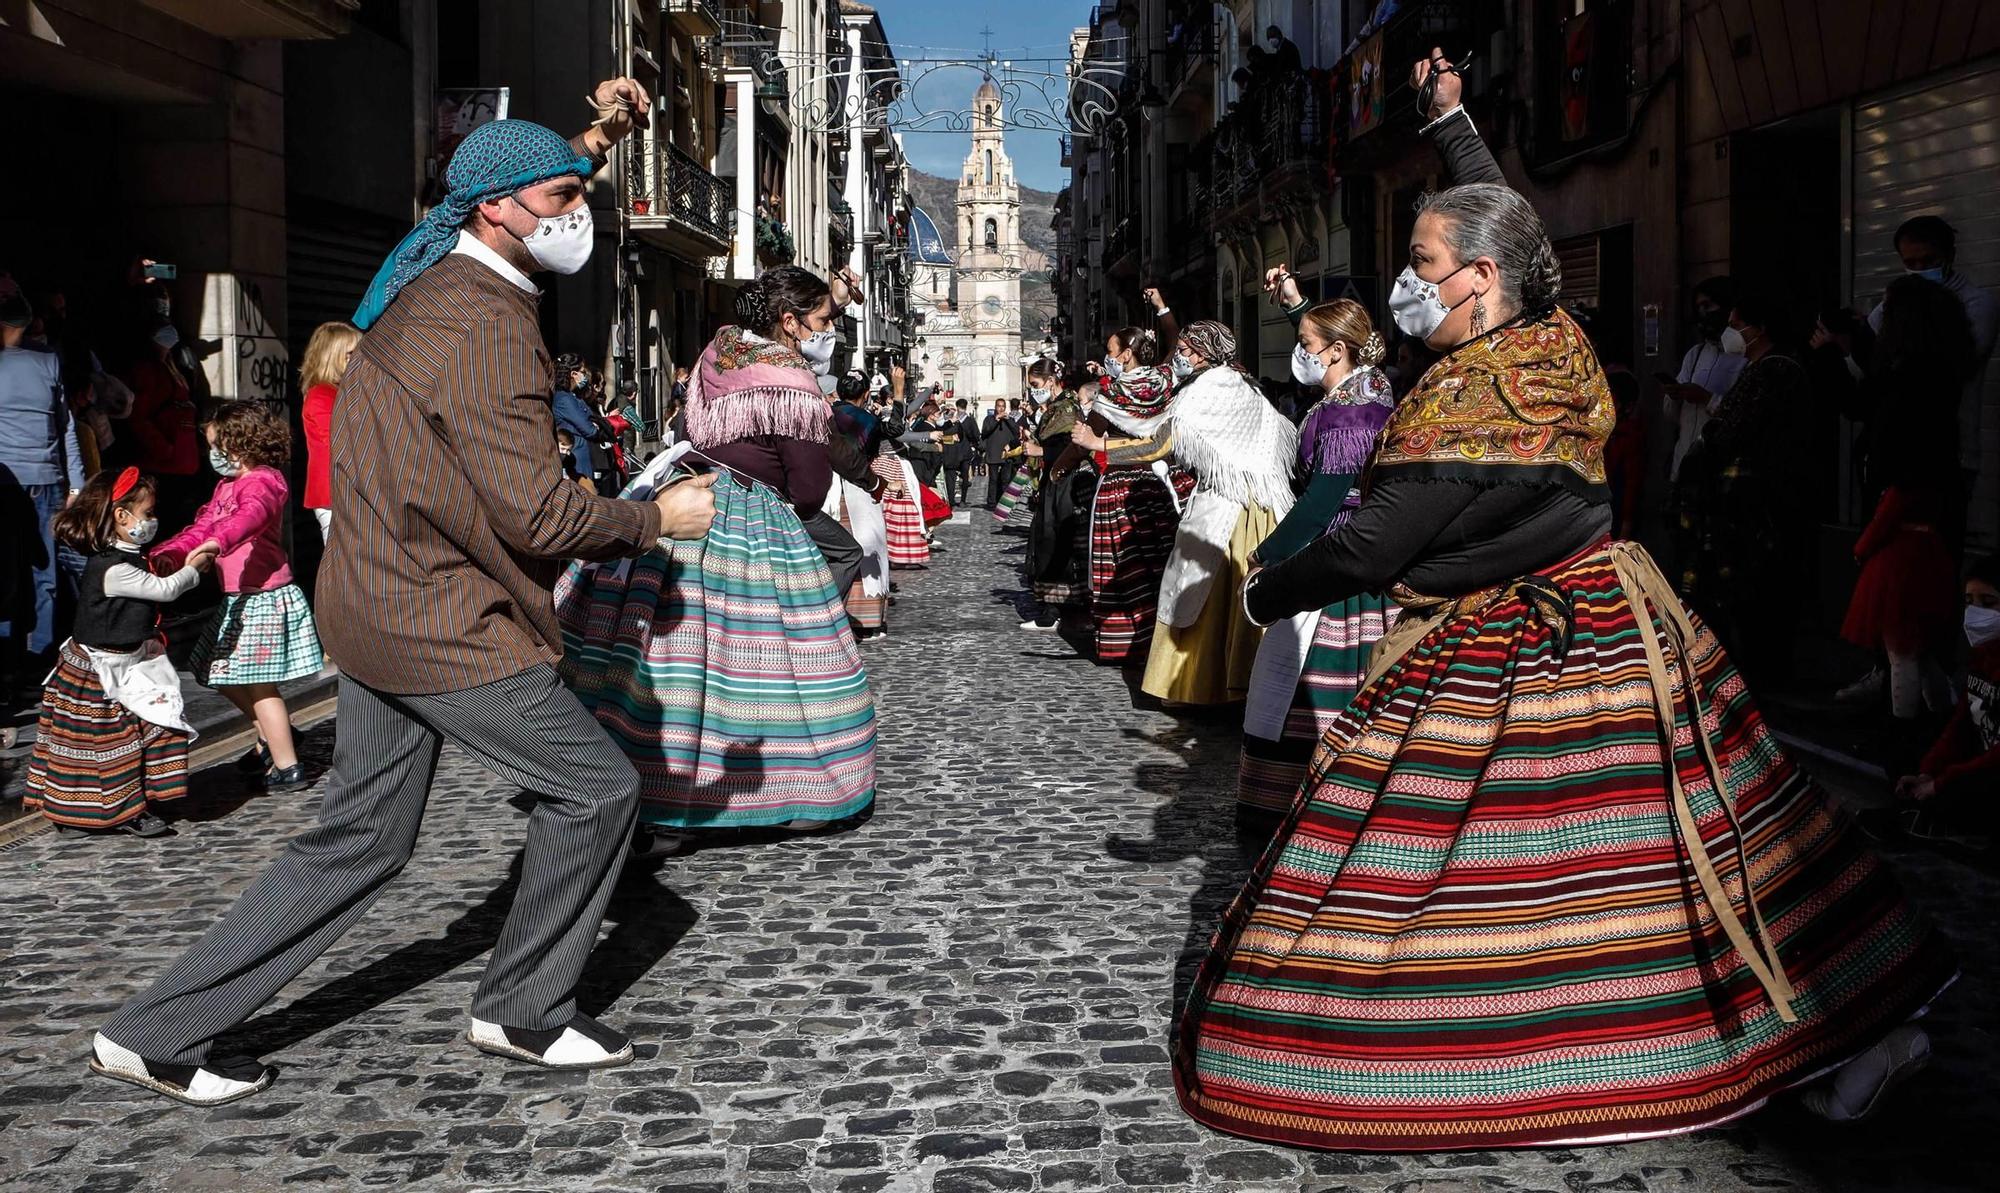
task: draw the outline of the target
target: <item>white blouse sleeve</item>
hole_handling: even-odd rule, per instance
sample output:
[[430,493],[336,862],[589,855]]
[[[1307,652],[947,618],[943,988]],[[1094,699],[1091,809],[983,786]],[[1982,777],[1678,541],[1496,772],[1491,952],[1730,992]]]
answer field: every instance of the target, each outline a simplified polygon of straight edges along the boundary
[[169,576],[155,576],[134,564],[120,563],[109,568],[104,575],[105,596],[116,598],[137,599],[158,603],[170,602],[192,590],[199,581],[200,573],[193,567],[185,566]]

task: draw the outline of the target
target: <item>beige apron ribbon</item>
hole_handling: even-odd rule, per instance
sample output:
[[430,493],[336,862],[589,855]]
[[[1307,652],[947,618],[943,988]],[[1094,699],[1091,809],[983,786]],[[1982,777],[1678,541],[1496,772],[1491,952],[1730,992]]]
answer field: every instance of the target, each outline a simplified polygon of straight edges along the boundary
[[[1791,1002],[1795,996],[1757,902],[1742,828],[1722,769],[1702,721],[1702,704],[1688,653],[1697,632],[1672,589],[1644,549],[1636,543],[1615,542],[1607,552],[1638,623],[1647,660],[1649,684],[1661,730],[1664,767],[1676,824],[1702,891],[1729,940],[1763,988],[1783,1022],[1797,1021]],[[1693,808],[1680,780],[1673,745],[1674,708],[1666,648],[1683,666],[1692,738],[1733,833],[1749,922],[1738,912],[1701,836]],[[1374,647],[1363,689],[1369,688],[1434,630],[1460,615],[1475,613],[1503,596],[1520,595],[1539,610],[1539,603],[1522,588],[1527,579],[1454,599],[1431,598],[1403,591],[1390,594],[1405,608],[1402,618]],[[1656,627],[1649,607],[1660,617]]]
[[[1703,709],[1689,649],[1697,634],[1682,605],[1650,556],[1637,543],[1617,542],[1610,547],[1611,560],[1637,620],[1647,658],[1649,681],[1661,724],[1663,756],[1677,825],[1703,892],[1730,941],[1765,990],[1782,1021],[1797,1021],[1791,1002],[1795,994],[1756,900],[1751,866],[1733,798],[1702,719]],[[1692,806],[1681,783],[1674,757],[1672,694],[1664,647],[1669,647],[1682,667],[1692,738],[1721,808],[1732,829],[1749,925],[1738,912],[1700,836]],[[1660,617],[1656,628],[1648,606]]]

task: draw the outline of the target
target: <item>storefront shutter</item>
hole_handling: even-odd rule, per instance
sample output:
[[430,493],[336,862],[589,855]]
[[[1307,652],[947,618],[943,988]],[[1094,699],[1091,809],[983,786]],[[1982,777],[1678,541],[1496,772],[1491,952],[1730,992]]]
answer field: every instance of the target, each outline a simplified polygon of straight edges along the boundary
[[291,196],[287,230],[289,346],[293,362],[302,360],[305,345],[315,327],[324,322],[349,320],[383,260],[409,230],[409,226],[356,210],[328,204],[300,203],[298,196]]
[[[1853,196],[1852,287],[1858,309],[1866,312],[1878,302],[1886,286],[1904,271],[1891,238],[1905,219],[1922,214],[1942,215],[1957,231],[1957,270],[1989,290],[2000,281],[2000,177],[2000,62],[1989,58],[1977,67],[1956,70],[1855,103],[1853,120],[1852,179]],[[1975,542],[1992,545],[2000,518],[2000,390],[2000,372],[1989,363],[1984,380],[1980,490],[1971,521]]]

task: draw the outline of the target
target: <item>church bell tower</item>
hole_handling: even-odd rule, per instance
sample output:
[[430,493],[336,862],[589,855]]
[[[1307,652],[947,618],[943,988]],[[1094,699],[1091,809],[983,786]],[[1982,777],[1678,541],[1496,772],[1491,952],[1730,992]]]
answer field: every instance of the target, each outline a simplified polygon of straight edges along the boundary
[[1022,392],[1022,338],[1020,297],[1024,247],[1020,232],[1020,198],[1011,163],[1005,151],[1002,95],[989,76],[973,98],[971,149],[962,173],[956,201],[959,245],[956,279],[959,315],[972,335],[971,361],[961,361],[959,394],[986,400],[1004,397],[1018,399]]

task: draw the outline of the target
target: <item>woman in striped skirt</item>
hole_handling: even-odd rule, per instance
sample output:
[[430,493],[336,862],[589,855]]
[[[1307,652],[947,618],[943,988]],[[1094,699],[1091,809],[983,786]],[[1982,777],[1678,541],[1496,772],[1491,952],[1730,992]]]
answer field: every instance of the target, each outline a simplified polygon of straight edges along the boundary
[[1170,467],[1171,436],[1165,413],[1172,391],[1170,378],[1160,367],[1166,353],[1157,334],[1129,326],[1109,335],[1099,391],[1090,418],[1073,430],[1072,447],[1096,454],[1099,476],[1089,515],[1088,577],[1093,654],[1098,661],[1143,665],[1149,652],[1156,618],[1158,595],[1185,501],[1193,495],[1194,476]]
[[1086,413],[1086,403],[1094,402],[1099,387],[1084,368],[1072,367],[1059,394],[1049,402],[1027,448],[1041,468],[1042,480],[1030,499],[1031,516],[1024,570],[1035,604],[1035,617],[1020,623],[1023,630],[1050,631],[1057,628],[1062,617],[1087,605],[1088,591],[1083,570],[1088,554],[1088,510],[1096,479],[1094,471],[1080,471],[1090,459],[1086,452],[1070,450],[1073,433]]
[[1357,509],[1341,528],[1250,578],[1245,607],[1261,623],[1392,584],[1405,611],[1357,696],[1315,753],[1302,793],[1232,907],[1196,980],[1180,1029],[1175,1076],[1182,1105],[1203,1123],[1238,1134],[1306,1147],[1390,1151],[1569,1145],[1669,1135],[1724,1123],[1808,1082],[1805,1105],[1833,1119],[1860,1117],[1929,1056],[1929,1039],[1910,1022],[1957,974],[1952,952],[1907,905],[1894,879],[1769,734],[1732,663],[1636,544],[1612,541],[1602,452],[1613,424],[1612,399],[1586,338],[1555,304],[1560,268],[1531,205],[1504,185],[1462,113],[1439,112],[1446,161],[1478,166],[1481,183],[1451,187],[1426,201],[1390,303],[1400,328],[1444,353],[1386,424]]
[[[662,830],[771,826],[810,831],[864,812],[874,800],[875,714],[858,649],[824,558],[801,524],[798,509],[820,510],[833,475],[827,455],[828,411],[809,363],[820,363],[833,310],[827,285],[803,269],[781,266],[738,294],[743,327],[725,327],[706,350],[689,385],[685,421],[696,459],[719,465],[713,526],[701,541],[663,543],[636,560],[572,567],[555,594],[565,631],[564,677],[631,759],[642,779],[641,824]],[[665,478],[665,456],[626,493],[641,498]],[[648,852],[669,852],[680,842],[671,830],[639,843]]]
[[[1324,533],[1340,527],[1359,500],[1355,484],[1395,403],[1389,382],[1377,366],[1384,346],[1364,307],[1348,298],[1309,307],[1282,266],[1271,271],[1270,286],[1299,331],[1292,364],[1293,379],[1325,393],[1302,423],[1299,444],[1300,474],[1306,478],[1305,492],[1275,533],[1257,548],[1254,562],[1261,567],[1281,562]],[[1313,748],[1350,701],[1366,670],[1369,653],[1395,619],[1394,606],[1380,594],[1365,592],[1273,625],[1264,635],[1251,676],[1239,777],[1239,812],[1282,815],[1296,796]]]

